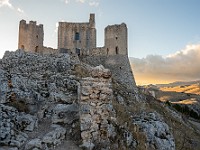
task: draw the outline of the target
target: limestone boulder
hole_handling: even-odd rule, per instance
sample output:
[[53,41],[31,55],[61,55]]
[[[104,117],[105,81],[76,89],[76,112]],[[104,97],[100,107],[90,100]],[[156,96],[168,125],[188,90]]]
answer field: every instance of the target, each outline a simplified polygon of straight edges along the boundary
[[46,145],[55,146],[61,144],[61,141],[65,139],[66,129],[60,126],[56,126],[56,128],[52,131],[48,133],[42,138],[42,142]]
[[28,131],[33,131],[35,127],[36,129],[38,126],[38,121],[37,117],[33,116],[29,114],[21,113],[20,115],[16,117],[16,121],[17,123],[18,129]]
[[162,149],[166,150],[170,149],[171,150],[175,150],[175,143],[174,138],[172,134],[169,129],[169,127],[163,120],[159,114],[155,112],[151,112],[147,113],[148,112],[144,112],[139,115],[135,117],[134,118],[133,120],[134,124],[140,128],[140,132],[144,132],[146,134],[147,140],[147,144],[149,148],[156,149]]
[[101,77],[106,78],[110,78],[111,76],[112,75],[110,70],[109,69],[105,69],[102,65],[101,65],[94,67],[91,71],[91,76],[95,78],[100,78]]
[[72,124],[73,122],[73,121],[77,120],[79,116],[78,114],[79,108],[77,104],[73,104],[69,105],[65,104],[57,104],[53,110],[52,122],[55,123],[61,123]]
[[25,147],[25,150],[31,150],[35,148],[40,149],[44,148],[42,146],[42,141],[40,139],[36,138],[37,139],[33,139],[28,142]]

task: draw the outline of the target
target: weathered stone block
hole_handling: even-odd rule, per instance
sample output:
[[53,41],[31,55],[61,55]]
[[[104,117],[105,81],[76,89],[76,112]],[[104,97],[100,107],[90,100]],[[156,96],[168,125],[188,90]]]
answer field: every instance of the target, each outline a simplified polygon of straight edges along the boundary
[[90,140],[92,136],[90,132],[86,131],[82,131],[84,132],[81,132],[81,136],[83,140]]

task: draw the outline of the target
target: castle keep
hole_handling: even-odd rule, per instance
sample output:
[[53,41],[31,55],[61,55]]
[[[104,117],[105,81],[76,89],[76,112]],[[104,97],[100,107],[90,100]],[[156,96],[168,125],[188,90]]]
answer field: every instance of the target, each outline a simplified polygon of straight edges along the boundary
[[102,55],[100,56],[113,55],[121,54],[123,55],[127,55],[127,28],[125,23],[118,25],[110,25],[105,28],[105,43],[104,47],[96,47],[96,37],[95,18],[95,14],[90,14],[89,22],[80,23],[64,22],[59,22],[58,31],[58,48],[56,49],[50,48],[43,45],[44,36],[43,25],[37,25],[35,21],[31,21],[27,24],[25,20],[21,20],[19,26],[19,36],[18,49],[24,49],[25,51],[41,53],[43,54],[48,53],[75,53],[79,55],[89,56]]

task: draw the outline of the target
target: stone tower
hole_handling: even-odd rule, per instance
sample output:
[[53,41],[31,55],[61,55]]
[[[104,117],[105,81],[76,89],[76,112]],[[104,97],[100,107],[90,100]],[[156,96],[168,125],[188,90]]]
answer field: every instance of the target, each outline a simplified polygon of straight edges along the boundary
[[106,27],[105,30],[105,50],[107,55],[113,55],[117,54],[128,55],[127,48],[127,27],[125,23],[123,23],[119,25],[111,25]]
[[28,25],[25,20],[21,20],[19,26],[19,34],[18,49],[22,49],[26,51],[33,52],[41,52],[43,49],[43,42],[44,36],[43,25],[37,25],[35,21],[30,21]]
[[95,20],[95,16],[94,14],[90,14],[90,17],[89,22],[79,23],[63,22],[59,22],[58,33],[58,49],[62,49],[69,50],[73,53],[76,53],[80,55],[87,55],[89,54],[89,50],[96,47],[96,35]]

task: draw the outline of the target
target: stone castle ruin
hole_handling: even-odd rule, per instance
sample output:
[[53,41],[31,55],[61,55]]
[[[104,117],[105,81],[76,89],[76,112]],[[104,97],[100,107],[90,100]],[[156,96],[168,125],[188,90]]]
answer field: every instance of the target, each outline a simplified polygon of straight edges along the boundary
[[83,78],[81,79],[78,92],[79,102],[81,136],[83,141],[83,146],[92,147],[91,143],[100,143],[105,146],[109,143],[109,137],[112,136],[108,119],[115,115],[115,113],[112,109],[112,102],[113,93],[119,92],[119,94],[133,101],[138,99],[137,89],[128,58],[127,41],[127,27],[125,23],[118,25],[110,25],[105,28],[105,45],[102,47],[96,47],[96,39],[95,16],[94,14],[90,14],[89,22],[83,23],[59,22],[58,31],[58,48],[56,49],[50,48],[43,45],[44,34],[43,25],[37,25],[35,21],[30,21],[28,25],[25,20],[21,20],[19,26],[19,39],[18,48],[27,52],[43,54],[53,54],[65,53],[68,55],[77,57],[80,59],[81,65],[78,66],[84,70],[84,63],[94,67],[92,74],[92,78]]
[[91,65],[94,66],[102,65],[111,70],[113,75],[112,76],[115,80],[124,86],[128,92],[132,93],[133,90],[137,90],[135,82],[130,65],[128,57],[127,40],[127,27],[125,23],[120,24],[116,25],[110,25],[105,28],[105,43],[103,47],[96,47],[96,37],[95,18],[95,14],[90,14],[89,22],[80,23],[64,22],[59,22],[58,31],[58,48],[56,49],[44,46],[43,43],[44,36],[43,25],[39,25],[34,21],[30,21],[28,25],[25,20],[21,20],[19,26],[19,36],[18,49],[22,49],[27,52],[37,53],[44,54],[52,54],[61,53],[76,54],[80,57],[82,61]]
[[58,48],[56,49],[50,48],[43,45],[44,36],[43,25],[37,25],[35,21],[30,21],[28,25],[25,20],[21,20],[19,26],[19,37],[18,48],[27,51],[46,54],[45,53],[74,53],[81,55],[87,56],[96,55],[116,55],[118,54],[127,55],[127,28],[125,23],[118,25],[110,25],[105,28],[105,47],[96,47],[96,37],[95,18],[95,14],[90,14],[89,22],[79,23],[63,22],[59,22],[58,33]]
[[[91,150],[123,150],[142,149],[146,150],[153,149],[175,150],[175,141],[171,132],[171,127],[166,124],[164,119],[156,112],[163,110],[161,113],[167,112],[166,119],[171,120],[169,113],[163,104],[159,105],[152,100],[147,96],[142,95],[136,86],[127,54],[127,29],[126,24],[114,25],[107,26],[105,29],[105,44],[102,48],[96,46],[95,14],[90,14],[89,22],[83,23],[60,22],[58,29],[58,48],[54,49],[43,45],[44,34],[43,25],[37,25],[36,21],[31,21],[27,24],[25,20],[20,21],[19,30],[19,39],[18,50],[14,52],[7,51],[4,56],[0,61],[0,121],[0,150],[47,150],[53,149],[60,150],[64,149],[71,150],[78,150],[82,149]],[[176,136],[185,142],[185,134],[181,135],[177,131]],[[188,127],[180,130],[189,130],[188,135],[192,131],[196,136],[196,131]],[[179,125],[183,126],[182,122],[173,121],[169,124]],[[179,142],[180,148],[177,149],[183,148],[182,142]],[[172,116],[177,117],[173,111]],[[190,136],[188,141],[191,143]]]

